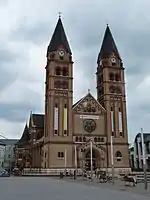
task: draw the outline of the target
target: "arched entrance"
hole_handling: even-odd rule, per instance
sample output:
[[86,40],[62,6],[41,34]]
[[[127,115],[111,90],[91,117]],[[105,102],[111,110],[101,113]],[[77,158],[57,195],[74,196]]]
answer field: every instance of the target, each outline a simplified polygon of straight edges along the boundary
[[[98,150],[93,148],[92,151],[92,162],[93,170],[97,169],[97,167],[98,169],[100,165],[99,161],[100,163],[100,154]],[[90,148],[85,154],[85,169],[88,170],[86,171],[91,170],[91,153]]]

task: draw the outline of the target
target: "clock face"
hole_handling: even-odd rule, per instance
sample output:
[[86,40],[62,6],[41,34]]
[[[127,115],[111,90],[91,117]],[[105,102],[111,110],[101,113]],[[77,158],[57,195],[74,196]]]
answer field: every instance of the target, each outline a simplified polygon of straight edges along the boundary
[[64,50],[60,50],[59,52],[59,56],[63,57],[64,55]]
[[111,61],[112,63],[116,63],[116,58],[115,57],[111,57]]
[[83,126],[85,131],[89,133],[93,133],[91,132],[95,131],[96,127],[96,122],[92,119],[85,119],[83,122]]

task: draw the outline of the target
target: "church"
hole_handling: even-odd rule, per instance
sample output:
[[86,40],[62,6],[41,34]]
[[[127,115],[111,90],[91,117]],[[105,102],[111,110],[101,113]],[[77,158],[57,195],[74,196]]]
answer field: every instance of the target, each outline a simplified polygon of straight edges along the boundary
[[[111,141],[113,142],[113,157],[114,167],[117,169],[129,169],[129,151],[127,125],[126,99],[125,84],[125,69],[120,55],[108,25],[107,25],[100,51],[95,56],[95,61],[96,78],[96,83],[97,97],[94,97],[87,88],[88,93],[73,105],[73,67],[75,71],[75,58],[72,57],[72,51],[68,42],[61,17],[59,17],[57,24],[47,49],[47,63],[45,68],[46,72],[45,91],[45,115],[30,113],[29,125],[26,125],[21,138],[16,145],[16,161],[18,165],[19,159],[24,161],[24,167],[33,167],[53,169],[68,168],[84,168],[89,169],[91,164],[91,142],[92,144],[92,162],[93,168],[105,168],[110,169],[112,156]],[[26,152],[25,156],[23,152]]]

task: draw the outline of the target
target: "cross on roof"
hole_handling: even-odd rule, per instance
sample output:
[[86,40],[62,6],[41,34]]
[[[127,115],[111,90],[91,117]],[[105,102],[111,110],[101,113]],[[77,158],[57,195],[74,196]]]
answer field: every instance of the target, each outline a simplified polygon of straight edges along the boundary
[[58,11],[59,17],[60,18],[61,18],[61,14],[63,13],[59,12]]

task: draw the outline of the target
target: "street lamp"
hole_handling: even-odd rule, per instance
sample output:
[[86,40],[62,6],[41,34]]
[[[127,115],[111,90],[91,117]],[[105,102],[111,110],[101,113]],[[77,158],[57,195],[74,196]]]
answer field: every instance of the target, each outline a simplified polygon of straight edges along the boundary
[[111,160],[112,174],[112,182],[114,185],[114,158],[113,145],[113,136],[111,136]]
[[[83,138],[83,130],[82,133],[82,149],[81,147],[82,151],[82,176],[84,179],[84,151]],[[83,103],[83,107],[84,109],[87,108],[87,101],[84,101]],[[82,128],[84,124],[83,123],[83,113],[81,117],[82,126]]]
[[91,168],[91,182],[93,178],[93,154],[92,147],[93,149],[92,144],[92,139],[90,139],[90,162],[91,166],[90,164]]

